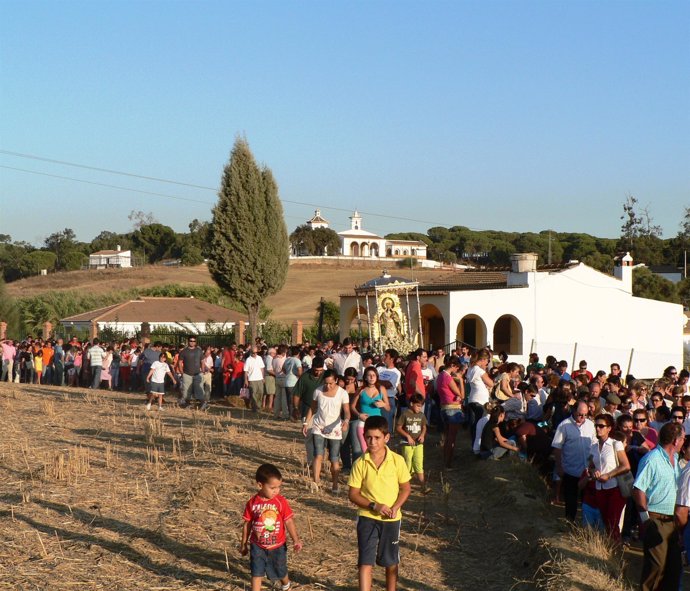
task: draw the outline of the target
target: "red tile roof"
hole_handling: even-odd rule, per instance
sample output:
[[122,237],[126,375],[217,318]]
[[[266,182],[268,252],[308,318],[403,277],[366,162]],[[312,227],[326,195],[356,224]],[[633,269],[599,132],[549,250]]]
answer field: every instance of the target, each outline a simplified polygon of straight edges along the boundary
[[91,321],[110,322],[191,322],[199,323],[209,321],[219,323],[229,322],[234,323],[248,320],[246,315],[233,310],[194,298],[156,297],[145,297],[135,300],[131,300],[123,303],[94,310],[62,319],[63,322],[87,322]]

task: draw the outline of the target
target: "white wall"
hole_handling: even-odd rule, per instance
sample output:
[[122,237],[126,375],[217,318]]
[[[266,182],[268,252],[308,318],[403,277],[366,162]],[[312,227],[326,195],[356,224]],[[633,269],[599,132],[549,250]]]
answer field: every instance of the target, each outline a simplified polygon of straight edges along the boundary
[[492,343],[494,322],[504,314],[511,314],[521,321],[523,332],[522,355],[511,355],[510,359],[525,364],[532,346],[543,361],[550,354],[567,361],[570,367],[581,359],[586,359],[591,371],[608,368],[612,362],[618,362],[626,373],[632,352],[631,373],[639,378],[659,377],[667,365],[682,367],[683,342],[682,338],[683,312],[681,306],[631,296],[623,290],[619,281],[583,265],[555,273],[541,273],[531,274],[532,286],[507,289],[451,292],[451,316],[447,326],[449,341],[454,340],[457,324],[466,314],[476,314],[486,322],[488,341]]

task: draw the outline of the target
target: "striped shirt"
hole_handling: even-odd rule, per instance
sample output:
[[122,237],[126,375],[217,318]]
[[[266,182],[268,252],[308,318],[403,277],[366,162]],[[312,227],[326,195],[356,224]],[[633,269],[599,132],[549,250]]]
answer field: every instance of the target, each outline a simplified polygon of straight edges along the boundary
[[102,366],[105,355],[105,351],[101,347],[96,345],[90,348],[88,352],[88,357],[91,363],[91,366]]

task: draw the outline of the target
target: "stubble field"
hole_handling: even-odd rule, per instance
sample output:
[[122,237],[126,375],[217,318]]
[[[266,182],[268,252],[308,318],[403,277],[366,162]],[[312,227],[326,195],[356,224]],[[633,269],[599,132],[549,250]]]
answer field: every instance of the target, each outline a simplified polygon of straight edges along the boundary
[[[215,402],[208,413],[179,409],[170,403],[162,413],[145,411],[140,394],[8,384],[2,383],[0,393],[0,589],[25,590],[156,590],[199,589],[236,590],[249,588],[248,560],[239,555],[242,509],[254,489],[253,476],[258,464],[269,461],[279,466],[285,478],[283,494],[291,501],[305,548],[300,554],[289,553],[292,579],[304,590],[356,591],[355,511],[343,493],[310,492],[305,474],[303,440],[296,423],[278,422]],[[549,555],[538,540],[558,536],[561,528],[541,495],[531,467],[505,462],[477,462],[470,455],[465,448],[459,452],[459,469],[442,482],[437,471],[439,450],[432,442],[426,450],[433,493],[423,497],[416,486],[405,509],[401,545],[401,589],[423,591],[535,589],[535,573]],[[377,573],[378,587],[382,588],[382,573]]]

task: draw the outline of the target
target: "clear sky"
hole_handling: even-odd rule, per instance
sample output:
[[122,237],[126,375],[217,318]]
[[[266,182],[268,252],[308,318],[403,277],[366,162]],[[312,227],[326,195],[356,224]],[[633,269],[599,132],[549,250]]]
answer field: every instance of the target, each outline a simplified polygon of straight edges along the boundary
[[[669,237],[678,231],[681,214],[690,201],[690,3],[686,1],[368,1],[352,2],[314,1],[60,1],[0,1],[0,232],[38,244],[50,233],[70,226],[80,240],[89,241],[102,230],[128,232],[130,210],[152,211],[159,221],[183,232],[193,218],[210,219],[223,166],[238,132],[246,136],[257,160],[271,167],[278,182],[289,232],[310,217],[317,206],[338,232],[349,225],[348,212],[356,207],[364,212],[364,228],[379,233],[426,230],[434,225],[522,231],[557,230],[617,237],[625,195],[635,195]],[[17,156],[10,152],[198,185],[205,189],[139,179]]]

